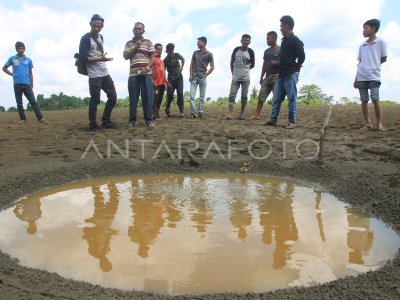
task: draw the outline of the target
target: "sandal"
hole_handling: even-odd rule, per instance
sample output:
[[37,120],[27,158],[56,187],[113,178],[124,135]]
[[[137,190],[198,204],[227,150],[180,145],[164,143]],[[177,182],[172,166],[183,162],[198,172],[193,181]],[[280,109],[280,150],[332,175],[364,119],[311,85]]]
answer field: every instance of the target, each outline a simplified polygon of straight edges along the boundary
[[294,123],[288,123],[285,127],[285,129],[292,129],[296,128],[296,124]]
[[382,127],[377,127],[377,131],[386,131],[389,129]]
[[368,124],[363,125],[360,129],[363,130],[367,130],[372,129],[372,125]]

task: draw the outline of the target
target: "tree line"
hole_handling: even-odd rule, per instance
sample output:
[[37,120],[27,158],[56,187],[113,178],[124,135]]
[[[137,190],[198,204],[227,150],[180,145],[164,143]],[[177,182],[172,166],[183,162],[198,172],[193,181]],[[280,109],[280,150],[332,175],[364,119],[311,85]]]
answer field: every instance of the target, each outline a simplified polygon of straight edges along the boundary
[[[347,97],[342,97],[339,101],[335,101],[334,97],[326,95],[318,85],[314,84],[304,85],[299,89],[298,96],[298,101],[299,105],[327,105],[337,103],[346,105],[359,104],[359,99],[357,98],[351,99]],[[86,109],[89,105],[90,97],[83,98],[74,96],[70,96],[60,93],[59,95],[53,94],[46,99],[42,93],[37,96],[37,101],[42,111],[82,109]],[[228,97],[219,97],[214,100],[210,97],[207,97],[206,102],[213,103],[216,105],[227,105],[228,101]],[[129,97],[117,99],[116,107],[124,108],[129,106]],[[249,104],[256,104],[257,102],[258,90],[254,87],[250,94]],[[13,106],[6,110],[4,106],[0,106],[0,112],[17,112],[17,108]],[[184,99],[187,103],[190,99],[190,92],[186,91],[184,94]],[[400,104],[394,101],[381,100],[381,103],[386,104]],[[28,102],[26,110],[30,111],[32,110]],[[105,105],[105,101],[101,101],[99,105],[101,107]],[[163,105],[166,105],[166,95],[164,95]],[[272,100],[267,101],[270,105]],[[172,105],[176,104],[175,100]],[[141,104],[139,101],[139,107]]]

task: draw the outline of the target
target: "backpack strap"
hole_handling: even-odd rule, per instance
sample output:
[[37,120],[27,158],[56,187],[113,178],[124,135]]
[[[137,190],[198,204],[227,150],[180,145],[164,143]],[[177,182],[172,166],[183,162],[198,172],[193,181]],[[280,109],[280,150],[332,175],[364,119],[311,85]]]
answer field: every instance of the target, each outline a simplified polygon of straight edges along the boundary
[[[98,49],[99,49],[102,55],[104,54],[104,49],[102,43],[99,42],[99,41],[91,36],[91,37],[96,44]],[[101,38],[101,39],[103,43],[103,37],[100,33],[99,35]]]

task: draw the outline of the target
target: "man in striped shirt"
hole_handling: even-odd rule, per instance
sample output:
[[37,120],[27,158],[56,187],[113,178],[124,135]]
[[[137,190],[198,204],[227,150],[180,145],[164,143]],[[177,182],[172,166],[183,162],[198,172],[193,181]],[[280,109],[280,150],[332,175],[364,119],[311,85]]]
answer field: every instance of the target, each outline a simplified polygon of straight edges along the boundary
[[152,128],[154,125],[152,121],[153,93],[152,71],[152,66],[155,60],[156,52],[154,47],[151,41],[142,37],[145,30],[144,23],[138,22],[134,24],[133,32],[134,37],[126,43],[123,54],[123,56],[126,60],[130,59],[130,70],[128,83],[128,87],[130,102],[130,112],[128,126],[135,126],[137,117],[137,104],[139,100],[139,95],[141,95],[145,125]]

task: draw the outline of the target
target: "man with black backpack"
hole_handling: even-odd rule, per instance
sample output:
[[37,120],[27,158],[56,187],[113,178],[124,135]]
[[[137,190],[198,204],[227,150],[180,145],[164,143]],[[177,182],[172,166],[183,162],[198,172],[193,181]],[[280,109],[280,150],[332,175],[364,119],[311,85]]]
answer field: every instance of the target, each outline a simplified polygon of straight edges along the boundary
[[97,107],[100,102],[101,89],[106,93],[108,99],[106,103],[102,118],[102,128],[109,129],[118,127],[110,119],[111,113],[116,103],[117,96],[114,83],[107,69],[105,62],[113,60],[113,58],[108,58],[104,52],[103,43],[103,37],[99,34],[103,27],[104,23],[104,19],[97,14],[94,14],[90,21],[91,31],[83,36],[80,41],[78,59],[80,63],[86,63],[87,73],[89,80],[90,101],[89,106],[89,125],[92,132],[100,129],[96,121]]

